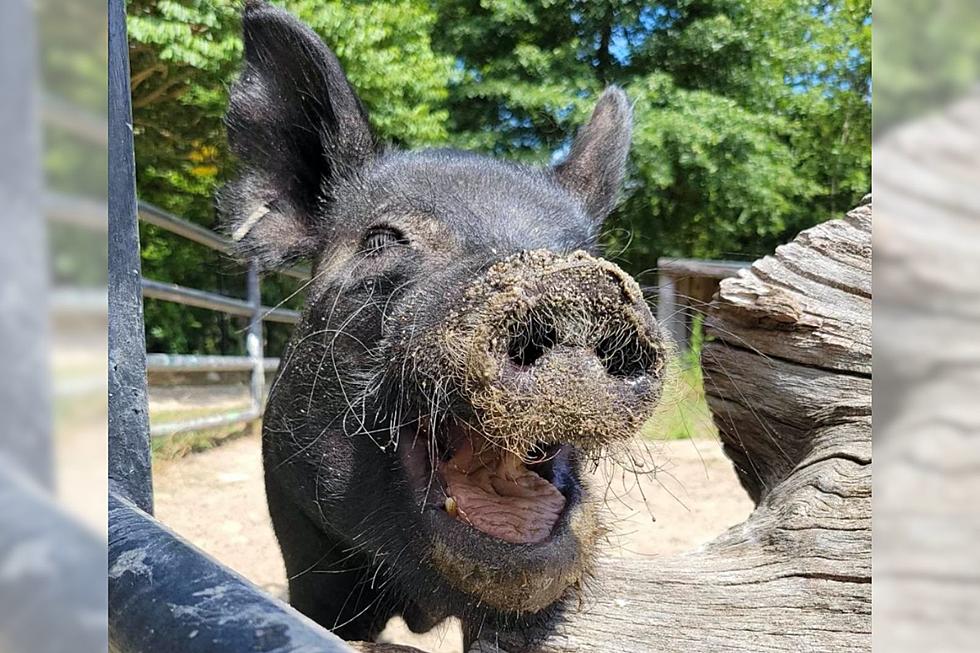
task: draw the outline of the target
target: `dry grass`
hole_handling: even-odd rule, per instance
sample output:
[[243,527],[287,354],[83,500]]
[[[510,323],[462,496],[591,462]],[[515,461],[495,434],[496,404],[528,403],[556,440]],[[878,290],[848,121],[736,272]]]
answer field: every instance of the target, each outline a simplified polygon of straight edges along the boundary
[[717,438],[718,434],[705,398],[704,383],[700,359],[704,336],[701,316],[695,316],[690,344],[686,351],[680,353],[667,375],[668,379],[660,406],[653,418],[648,421],[641,432],[643,436],[656,440],[675,440],[693,438]]
[[[257,421],[250,424],[237,424],[170,435],[152,439],[151,448],[154,457],[164,459],[176,459],[190,454],[208,450],[227,441],[250,433],[261,428],[261,423]],[[164,409],[150,410],[150,425],[183,421],[244,410],[248,408],[247,404],[242,406],[200,407],[191,407],[184,409]]]

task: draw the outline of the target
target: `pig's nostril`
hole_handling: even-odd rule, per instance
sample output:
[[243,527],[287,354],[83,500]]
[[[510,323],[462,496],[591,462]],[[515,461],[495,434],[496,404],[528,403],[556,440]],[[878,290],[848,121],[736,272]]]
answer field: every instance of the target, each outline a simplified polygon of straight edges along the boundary
[[596,346],[596,354],[602,362],[608,374],[618,378],[633,379],[646,375],[653,362],[651,354],[635,339],[609,338],[602,339]]
[[553,325],[533,315],[530,320],[522,325],[516,332],[512,334],[508,346],[508,356],[516,364],[522,367],[531,366],[550,349],[556,345],[558,341],[557,333]]

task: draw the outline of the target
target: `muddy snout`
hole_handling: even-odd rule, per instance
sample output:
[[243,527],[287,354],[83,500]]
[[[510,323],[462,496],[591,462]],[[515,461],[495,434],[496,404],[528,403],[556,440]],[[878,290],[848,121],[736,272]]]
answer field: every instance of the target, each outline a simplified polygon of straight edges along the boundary
[[457,381],[461,396],[473,411],[471,416],[489,440],[522,456],[543,444],[572,443],[591,451],[632,436],[651,415],[659,398],[665,357],[664,341],[635,281],[616,265],[581,252],[561,256],[548,251],[524,252],[497,263],[465,289],[461,306],[451,312],[434,345],[451,376]]

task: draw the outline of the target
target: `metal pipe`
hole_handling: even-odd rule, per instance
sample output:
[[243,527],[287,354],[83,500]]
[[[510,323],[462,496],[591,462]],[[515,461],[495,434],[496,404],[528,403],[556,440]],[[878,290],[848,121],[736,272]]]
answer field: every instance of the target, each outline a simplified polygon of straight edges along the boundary
[[247,302],[217,294],[177,285],[143,278],[141,283],[143,297],[158,299],[247,317],[251,315],[251,307]]
[[251,407],[247,410],[209,416],[184,421],[150,425],[151,438],[155,439],[180,433],[211,429],[251,422],[261,417],[262,413],[261,408],[257,409]]
[[[253,362],[251,358],[246,356],[194,355],[184,355],[158,354],[147,354],[147,371],[152,372],[173,372],[177,373],[190,372],[222,372],[247,371],[253,369]],[[262,358],[263,371],[267,373],[278,369],[280,358]]]
[[109,90],[108,243],[108,423],[109,451],[108,458],[110,486],[116,487],[145,512],[152,513],[152,491],[142,296],[140,289],[141,268],[137,214],[128,53],[124,0],[109,0],[108,9]]
[[108,557],[109,633],[113,651],[149,653],[241,653],[247,651],[261,651],[265,653],[352,653],[353,649],[339,638],[195,548],[122,497],[109,493],[109,548]]
[[[249,302],[213,293],[143,278],[142,283],[142,290],[143,296],[227,313],[251,318],[253,314],[253,306]],[[261,318],[266,320],[284,323],[295,324],[299,319],[299,312],[288,309],[261,307]]]
[[261,294],[258,261],[252,260],[249,266],[247,277],[247,296],[252,308],[246,340],[246,349],[252,364],[250,391],[252,409],[258,413],[262,410],[265,375],[263,360],[263,307],[261,301]]
[[143,222],[154,225],[160,228],[220,252],[228,254],[232,252],[231,241],[206,228],[184,219],[180,218],[144,201],[139,201],[139,217]]
[[[234,248],[231,240],[213,231],[163,210],[142,200],[139,204],[139,216],[142,221],[188,239],[225,254],[233,254]],[[300,266],[294,266],[278,271],[284,274],[303,280],[310,279],[310,269]]]

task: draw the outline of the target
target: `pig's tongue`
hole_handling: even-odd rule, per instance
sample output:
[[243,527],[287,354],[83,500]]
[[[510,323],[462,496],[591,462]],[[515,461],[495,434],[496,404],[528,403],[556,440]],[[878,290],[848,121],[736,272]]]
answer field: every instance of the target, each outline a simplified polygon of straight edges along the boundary
[[449,460],[440,464],[440,471],[447,488],[447,511],[458,519],[489,535],[511,543],[538,543],[548,538],[564,507],[565,498],[555,486],[527,467],[513,453],[483,450],[477,454],[468,438]]

